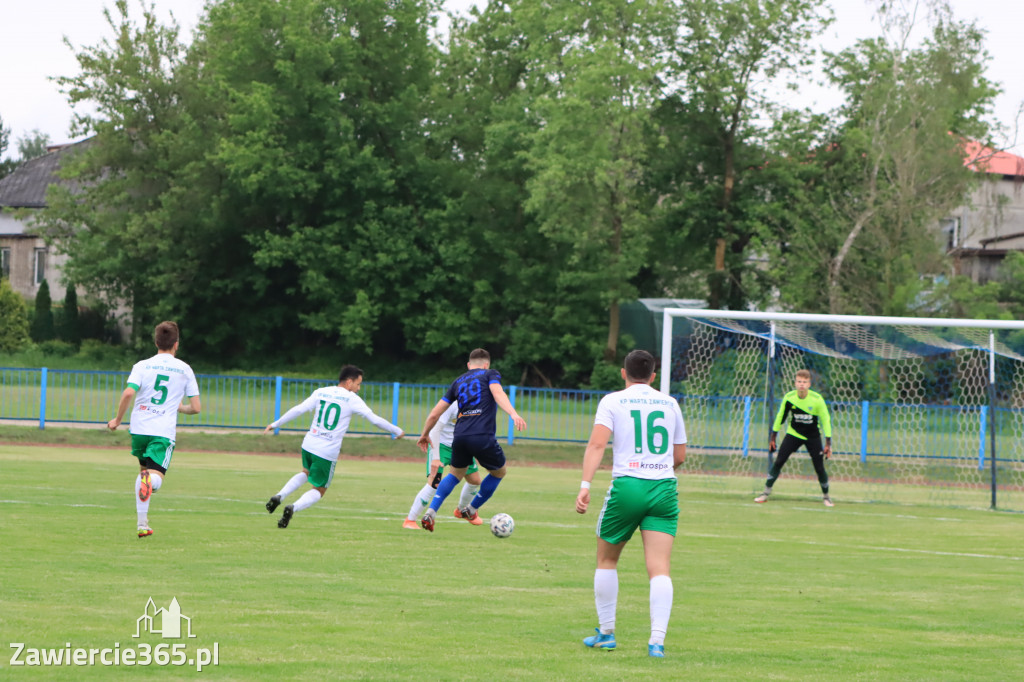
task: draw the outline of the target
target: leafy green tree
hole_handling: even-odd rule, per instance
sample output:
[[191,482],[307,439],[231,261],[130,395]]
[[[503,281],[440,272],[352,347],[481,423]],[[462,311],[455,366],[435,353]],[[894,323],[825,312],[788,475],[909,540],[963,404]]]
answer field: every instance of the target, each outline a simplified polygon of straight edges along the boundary
[[684,115],[675,117],[687,130],[679,136],[687,142],[688,149],[681,155],[676,189],[666,196],[687,215],[679,229],[685,241],[680,248],[695,248],[712,255],[709,282],[709,303],[712,308],[741,308],[751,296],[744,284],[744,275],[749,271],[748,252],[758,232],[758,222],[748,219],[737,200],[744,191],[745,176],[765,163],[764,154],[755,142],[763,132],[757,117],[766,114],[778,117],[783,108],[773,104],[768,85],[799,74],[810,64],[815,52],[810,40],[831,22],[831,15],[821,0],[693,0],[680,4],[685,32],[676,51],[683,88],[677,110]]
[[533,40],[531,69],[553,85],[533,102],[536,112],[545,124],[534,132],[527,163],[533,174],[527,184],[530,195],[525,207],[539,217],[541,232],[553,243],[567,245],[568,261],[556,281],[559,290],[593,291],[608,317],[602,360],[615,361],[619,336],[619,303],[638,297],[634,279],[649,260],[653,234],[649,215],[655,200],[643,180],[652,147],[648,139],[656,133],[651,120],[655,102],[661,97],[676,23],[675,5],[665,2],[558,3],[558,12],[550,13],[545,4],[523,2],[517,6],[533,23],[542,25],[548,40]]
[[32,340],[38,343],[51,340],[56,337],[50,290],[47,280],[43,280],[36,295],[34,313],[32,320],[30,333]]
[[504,366],[528,367],[538,376],[547,376],[548,348],[529,348],[517,335],[530,336],[536,297],[524,297],[524,282],[531,280],[537,293],[551,291],[552,273],[541,264],[558,260],[537,230],[536,221],[524,211],[528,173],[523,156],[538,122],[529,105],[535,96],[533,84],[526,81],[527,65],[525,36],[517,15],[501,5],[489,4],[482,12],[474,9],[471,18],[455,15],[428,94],[432,116],[428,126],[429,154],[438,160],[437,189],[448,197],[443,211],[438,213],[437,229],[427,272],[424,305],[411,311],[406,321],[407,335],[425,352],[461,357],[472,346],[487,346]]
[[932,230],[937,221],[966,199],[978,176],[964,167],[964,140],[987,140],[989,128],[983,117],[998,89],[983,76],[988,56],[984,48],[983,33],[975,24],[955,20],[946,1],[928,2],[931,36],[918,47],[908,48],[908,38],[915,25],[915,15],[900,12],[898,5],[883,3],[880,7],[886,35],[830,56],[829,70],[835,83],[847,91],[848,98],[839,118],[844,121],[835,142],[835,160],[827,175],[832,209],[844,219],[845,227],[837,234],[827,275],[831,313],[906,314],[921,293],[921,273],[942,273],[942,253]]
[[[83,50],[77,55],[83,70],[78,77],[61,80],[72,101],[96,101],[99,113],[75,119],[82,132],[95,132],[95,140],[66,164],[65,175],[79,180],[80,193],[73,195],[66,189],[53,189],[44,218],[54,245],[69,254],[67,269],[73,280],[88,286],[110,310],[123,300],[132,309],[136,340],[142,344],[153,319],[177,319],[189,332],[189,347],[195,354],[221,360],[292,344],[301,338],[294,274],[286,267],[271,275],[254,263],[252,239],[266,221],[282,220],[284,208],[273,205],[274,198],[291,190],[285,177],[277,195],[262,197],[231,192],[217,152],[230,144],[223,140],[227,123],[220,65],[207,59],[208,40],[200,33],[188,54],[173,23],[161,26],[149,8],[138,22],[131,17],[125,2],[117,2],[117,16],[107,13],[115,39]],[[265,60],[251,64],[252,70],[274,70]],[[261,39],[250,30],[250,44]],[[230,6],[221,10],[232,17]],[[260,119],[259,111],[246,114]]]
[[403,348],[404,314],[421,306],[424,269],[429,269],[436,215],[445,202],[436,190],[435,163],[423,134],[424,102],[438,56],[427,35],[427,7],[421,3],[386,4],[369,0],[343,3],[310,0],[270,1],[225,3],[211,10],[206,61],[220,70],[218,100],[228,102],[227,123],[215,160],[225,173],[224,197],[252,230],[253,261],[266,272],[293,272],[299,324],[351,351],[370,352],[381,346]]
[[0,352],[9,353],[15,353],[23,349],[30,341],[28,314],[26,303],[19,293],[14,291],[7,278],[0,278]]
[[[197,146],[209,140],[189,136],[182,109],[191,96],[190,82],[178,77],[183,68],[185,47],[179,39],[177,25],[160,26],[152,9],[143,7],[140,21],[132,19],[126,0],[118,0],[112,10],[103,10],[113,36],[94,46],[81,48],[76,55],[81,70],[77,76],[57,79],[72,104],[91,103],[86,113],[75,114],[73,133],[94,136],[88,145],[64,162],[61,173],[79,188],[74,195],[67,186],[50,186],[47,206],[39,217],[52,248],[69,256],[64,267],[69,279],[88,287],[112,308],[124,301],[132,311],[134,332],[140,339],[152,319],[181,319],[180,294],[202,284],[196,275],[203,265],[190,259],[196,248],[206,248],[179,230],[185,219],[176,199],[193,193],[202,199],[208,183],[178,184],[177,173],[197,158]],[[204,225],[205,211],[193,210],[188,223]]]
[[830,144],[835,127],[827,116],[798,112],[788,112],[779,118],[764,137],[765,161],[759,168],[748,172],[739,198],[746,202],[745,212],[756,229],[756,243],[762,263],[743,274],[748,292],[756,283],[757,302],[779,305],[786,310],[810,313],[827,313],[829,309],[829,293],[826,274],[835,250],[836,236],[845,224],[830,205],[831,189],[825,177],[839,160],[834,146]]
[[77,292],[74,284],[69,283],[66,290],[63,306],[59,319],[58,337],[76,348],[80,345],[82,337]]
[[[576,215],[559,204],[559,197],[535,179],[545,169],[569,191],[583,191],[593,198],[595,174],[571,160],[570,140],[559,141],[548,151],[544,146],[544,128],[552,124],[545,116],[554,112],[564,135],[574,132],[568,117],[557,113],[559,96],[574,88],[573,106],[580,107],[587,95],[583,84],[571,86],[582,78],[597,78],[595,64],[585,64],[586,45],[596,44],[605,29],[581,30],[586,21],[578,3],[559,3],[553,9],[533,0],[508,3],[490,3],[469,21],[456,19],[443,55],[432,101],[436,113],[429,136],[444,150],[444,157],[459,160],[453,168],[440,251],[448,261],[443,272],[453,282],[447,291],[435,288],[431,304],[452,309],[426,338],[458,341],[453,350],[461,355],[469,345],[485,345],[496,351],[501,368],[517,382],[563,385],[586,381],[607,343],[610,309],[604,280],[593,275],[612,255],[594,265],[602,252],[571,231],[573,226],[599,231],[592,223],[603,208],[587,205],[588,215]],[[560,69],[557,45],[545,45],[551,38],[567,49],[580,40],[580,48],[569,58],[576,66]],[[607,23],[609,2],[592,11]],[[563,226],[555,215],[560,211],[575,222]],[[584,124],[592,135],[597,115]],[[607,143],[608,133],[594,143],[595,149]],[[573,168],[573,174],[560,172],[559,168]]]
[[47,153],[47,148],[51,142],[50,136],[37,129],[35,129],[30,132],[18,138],[17,145],[21,161],[23,162],[43,155]]
[[982,319],[1003,319],[1014,320],[1024,319],[1024,252],[1010,252],[1001,264],[996,278],[984,284],[980,284],[961,274],[942,281],[925,295],[924,304],[927,310],[953,318]]

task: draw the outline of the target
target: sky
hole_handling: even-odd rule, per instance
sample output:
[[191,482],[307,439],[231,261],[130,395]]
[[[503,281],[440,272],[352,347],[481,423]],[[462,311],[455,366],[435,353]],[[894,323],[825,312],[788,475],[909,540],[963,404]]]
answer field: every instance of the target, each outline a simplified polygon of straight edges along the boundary
[[[96,45],[113,34],[103,16],[103,7],[113,7],[113,0],[30,0],[8,3],[0,17],[0,118],[11,133],[7,157],[17,156],[17,140],[36,130],[48,134],[52,143],[69,143],[72,108],[49,77],[76,75],[78,66],[73,53],[62,41],[65,36],[77,47]],[[1024,24],[1024,3],[1017,0],[950,0],[958,19],[975,20],[987,33],[986,45],[991,57],[988,78],[1002,85],[1004,93],[997,99],[993,119],[1007,129],[1007,134],[995,139],[1011,151],[1024,156],[1024,131],[1015,137],[1013,132],[1014,122],[1024,98],[1024,79],[1021,56],[1024,52],[1021,29]],[[833,50],[851,45],[858,39],[878,35],[880,31],[865,0],[828,0],[836,15],[836,21],[821,38],[821,44]],[[145,0],[154,5],[159,17],[166,20],[172,13],[182,28],[183,36],[190,36],[202,12],[206,0]],[[824,88],[806,87],[793,104],[825,112],[840,104],[839,94]],[[448,7],[460,11],[481,0],[448,0]],[[130,8],[137,10],[137,0],[130,0]]]

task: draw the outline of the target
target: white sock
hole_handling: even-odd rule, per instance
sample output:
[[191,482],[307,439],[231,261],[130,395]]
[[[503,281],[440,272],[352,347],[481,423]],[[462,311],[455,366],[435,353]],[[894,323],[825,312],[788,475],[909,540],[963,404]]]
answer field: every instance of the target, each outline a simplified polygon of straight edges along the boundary
[[293,511],[296,512],[309,508],[320,500],[322,496],[319,491],[315,489],[311,489],[302,495],[293,505]]
[[618,586],[617,569],[596,569],[594,580],[595,601],[601,634],[613,633],[615,629],[615,624]]
[[291,478],[285,485],[277,495],[282,500],[283,500],[298,489],[307,482],[307,474],[304,472],[300,472]]
[[433,497],[434,489],[430,484],[425,484],[421,490],[417,494],[407,516],[407,520],[416,520],[422,512],[430,503]]
[[[140,500],[138,495],[141,485],[141,472],[137,477],[135,484],[135,495],[137,511],[137,521],[140,526],[148,526],[148,512],[151,496],[144,502]],[[152,488],[152,492],[156,492],[162,486],[162,477],[151,473],[150,476],[150,481]]]
[[673,586],[671,578],[666,575],[657,575],[650,579],[650,598],[651,632],[650,644],[664,645],[665,638],[673,602]]
[[141,485],[141,474],[139,474],[136,479],[135,486],[135,495],[137,512],[138,526],[144,526],[148,525],[148,518],[149,498],[144,502],[139,499],[139,492]]
[[462,488],[458,505],[460,509],[463,508],[469,507],[471,503],[480,489],[480,485],[472,485],[467,482],[465,482]]

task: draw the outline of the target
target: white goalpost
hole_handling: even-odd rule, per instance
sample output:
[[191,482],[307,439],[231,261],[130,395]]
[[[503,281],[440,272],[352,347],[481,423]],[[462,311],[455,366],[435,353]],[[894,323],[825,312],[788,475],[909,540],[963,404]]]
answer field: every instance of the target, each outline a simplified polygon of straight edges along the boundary
[[[812,387],[829,402],[833,433],[833,455],[827,466],[835,499],[988,507],[1024,511],[1024,322],[1016,321],[803,314],[668,308],[662,318],[660,389],[678,397],[687,424],[688,458],[681,472],[706,477],[707,485],[745,493],[760,490],[769,466],[768,435],[782,396],[792,388],[795,371],[805,368],[812,371]],[[789,460],[775,488],[776,495],[821,496],[808,457],[801,451]]]

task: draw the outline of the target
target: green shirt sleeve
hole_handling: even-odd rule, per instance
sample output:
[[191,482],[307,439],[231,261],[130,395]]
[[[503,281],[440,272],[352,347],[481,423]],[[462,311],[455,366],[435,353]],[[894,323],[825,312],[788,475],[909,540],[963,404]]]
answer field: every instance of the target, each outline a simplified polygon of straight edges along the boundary
[[787,397],[784,396],[772,427],[773,432],[777,432],[781,430],[786,413],[787,401]]
[[825,400],[819,396],[819,412],[818,416],[820,421],[822,435],[826,438],[831,438],[832,434],[830,416],[827,404]]

